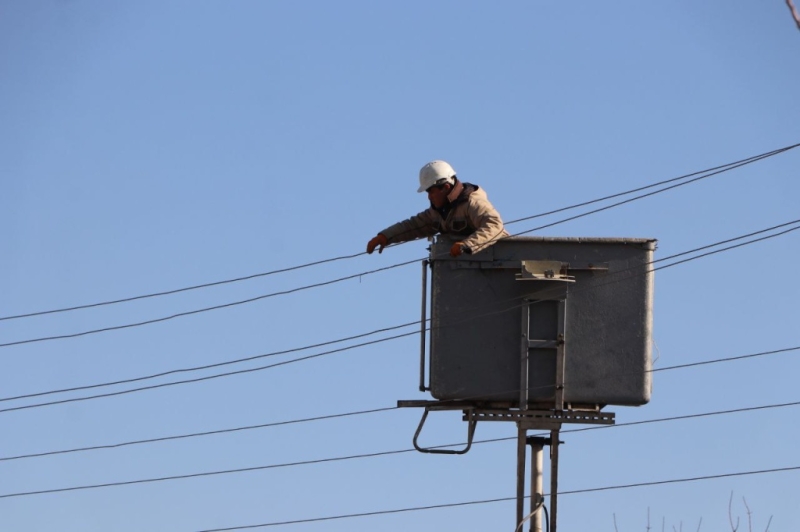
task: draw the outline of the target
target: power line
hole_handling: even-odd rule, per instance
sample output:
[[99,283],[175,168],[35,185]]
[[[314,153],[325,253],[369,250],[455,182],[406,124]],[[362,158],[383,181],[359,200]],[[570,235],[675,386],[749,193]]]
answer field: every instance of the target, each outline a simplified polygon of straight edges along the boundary
[[123,379],[115,381],[39,392],[9,397],[0,398],[1,402],[37,397],[60,393],[70,392],[144,381],[153,379],[173,374],[197,371],[234,364],[280,355],[293,353],[361,338],[384,332],[399,329],[413,325],[419,325],[418,321],[403,324],[375,330],[369,332],[319,343],[257,355],[232,360],[192,367],[175,369],[133,378]]
[[[253,279],[297,270],[309,267],[357,257],[367,253],[362,252],[354,254],[335,257],[289,267],[218,281],[123,298],[67,307],[6,316],[0,316],[0,321],[11,320],[92,308],[169,295],[216,286],[244,281]],[[800,146],[800,143],[750,157],[677,177],[657,182],[641,187],[542,213],[509,221],[504,224],[509,225],[570,210],[619,197],[708,172],[712,172],[728,167],[734,168],[788,151]]]
[[[627,422],[611,425],[600,425],[571,429],[560,431],[562,434],[569,433],[583,432],[593,430],[597,430],[614,427],[626,427],[672,421],[692,419],[738,413],[787,407],[800,405],[800,401],[749,407],[686,415],[661,418],[656,419]],[[515,437],[508,439],[517,439]]]
[[516,500],[516,497],[507,497],[503,498],[492,499],[455,503],[448,503],[433,505],[404,508],[400,509],[375,511],[314,518],[277,522],[212,529],[206,529],[198,532],[218,532],[258,528],[323,521],[390,514],[408,512],[464,506],[501,502]]
[[[658,259],[611,273],[610,277],[637,270],[643,266],[647,266],[662,262],[728,243],[788,226],[800,224],[800,218],[789,222],[780,224],[743,235],[713,243]],[[679,261],[638,272],[637,275],[643,275],[716,254],[784,235],[799,229],[800,225],[786,230],[738,244],[715,250]],[[602,284],[596,284],[589,287],[579,288],[570,291],[570,294],[596,289],[623,281],[625,279],[615,279]],[[523,307],[518,305],[509,309],[505,309],[503,312]],[[506,301],[519,301],[521,297]],[[531,302],[531,304],[541,303],[540,300]],[[543,290],[541,294],[546,294],[548,290]]]
[[36,338],[0,344],[0,348],[31,343],[79,337],[98,333],[142,326],[167,321],[177,318],[245,304],[280,295],[284,295],[329,285],[404,266],[418,262],[419,258],[400,263],[327,281],[299,287],[293,289],[265,294],[251,298],[174,314],[159,318],[138,322],[85,331],[77,333]]
[[[652,187],[708,172],[714,171],[687,181],[670,186],[592,210],[510,235],[511,236],[519,236],[558,225],[617,207],[689,184],[759,161],[791,149],[800,145],[800,144],[777,150],[725,165],[675,178],[622,193],[591,201],[580,204],[582,206],[644,190]],[[521,218],[505,224],[506,225],[539,217],[542,215],[534,215],[529,217]],[[569,207],[565,209],[559,209],[542,214],[550,214],[573,208]],[[507,237],[495,237],[491,242]],[[443,252],[441,256],[446,256],[448,252]]]
[[0,321],[11,320],[25,318],[92,308],[151,298],[227,284],[234,283],[296,270],[318,265],[356,257],[366,254],[362,252],[357,254],[340,256],[321,260],[286,268],[273,270],[230,279],[206,283],[158,292],[112,300],[61,308],[0,317]]
[[119,443],[52,451],[5,457],[0,457],[0,461],[8,461],[57,455],[106,449],[111,449],[137,445],[216,435],[265,428],[340,418],[396,410],[400,407],[395,406],[335,414],[299,419],[251,425],[225,429],[221,429],[185,434],[130,441]]
[[[37,342],[65,339],[152,324],[170,320],[180,317],[236,306],[275,296],[323,286],[406,265],[422,259],[414,260],[329,281],[300,287],[291,290],[267,294],[247,299],[175,314],[168,316],[140,322],[96,329],[71,334],[50,336],[0,344],[0,348]],[[518,233],[514,236],[521,235],[560,224],[619,206],[663,192],[764,159],[800,146],[800,143],[791,146],[742,160],[745,162],[731,163],[716,168],[725,168],[707,175],[698,177],[686,182],[674,185],[578,215]],[[540,216],[536,215],[531,217],[519,219],[513,222],[525,220]],[[638,191],[655,185],[633,189]],[[609,196],[614,197],[627,194],[627,192]],[[581,204],[593,203],[600,200],[594,200]],[[687,175],[696,175],[705,171],[692,173]],[[669,182],[686,176],[664,181]],[[10,319],[15,317],[13,316],[1,319]],[[81,307],[71,307],[74,310]],[[33,313],[24,316],[37,315]]]
[[[517,233],[510,236],[519,236],[543,229],[551,227],[613,208],[699,181],[765,159],[792,149],[800,145],[797,144],[708,169],[695,172],[678,177],[661,181],[653,184],[581,203],[572,206],[513,220],[503,225],[508,225],[572,209],[578,207],[592,204],[637,192],[665,184],[704,174],[687,181],[670,186],[596,209]],[[506,237],[495,237],[490,243]],[[444,251],[443,256],[448,254]]]
[[[143,376],[102,383],[32,393],[15,396],[0,398],[0,402],[43,396],[47,395],[105,387],[149,380],[173,374],[203,370],[228,365],[284,354],[292,353],[360,338],[383,332],[394,330],[417,324],[420,322],[415,321],[375,330],[369,332],[315,344],[253,356],[215,363],[185,368],[181,368]],[[799,223],[800,219],[795,220],[753,232],[654,260],[649,264],[654,264],[690,254],[752,236]],[[623,270],[615,273],[622,273],[628,270]]]
[[[415,448],[407,448],[398,450],[384,451],[339,457],[335,457],[286,463],[250,467],[188,474],[127,481],[70,487],[0,495],[0,499],[7,498],[37,495],[113,487],[128,485],[187,479],[208,476],[212,476],[281,468],[366,458],[401,454],[415,452]],[[620,427],[704,417],[764,409],[799,405],[799,402],[781,404],[705,413],[619,424],[561,431],[561,433],[579,432],[587,430]],[[516,440],[516,437],[506,437],[473,442],[473,445],[505,441]],[[453,447],[464,444],[446,444],[432,447],[437,448]]]
[[[630,375],[637,375],[641,373],[653,373],[678,369],[683,369],[712,364],[737,361],[791,352],[800,350],[800,346],[785,348],[744,355],[735,356],[670,366],[636,372],[624,373],[618,373],[619,376]],[[438,404],[443,405],[450,403],[460,403],[471,400],[486,400],[487,397],[496,396],[506,396],[506,395],[520,392],[519,388],[489,394],[485,394],[478,397],[438,401]],[[553,384],[533,386],[526,388],[530,391],[548,389],[552,390]],[[563,386],[574,386],[586,383],[590,381],[572,380],[566,380]],[[592,429],[577,429],[580,430],[594,430]]]
[[[693,257],[665,265],[658,268],[659,269],[664,269],[678,265],[689,261],[727,251],[747,245],[787,234],[796,230],[800,229],[800,225],[783,231],[778,233],[766,236],[743,243],[738,244],[717,250],[711,251],[695,257]],[[796,221],[791,223],[798,223]]]
[[[222,429],[124,442],[120,443],[100,445],[6,457],[0,457],[0,461],[7,461],[104,449],[108,449],[143,444],[236,432],[278,426],[354,416],[387,411],[397,410],[399,407],[381,407],[372,409],[308,418]],[[649,370],[650,373],[678,369],[682,369],[719,363],[735,361],[800,350],[800,346],[786,348],[755,353],[671,366]],[[612,426],[626,426],[673,420],[741,412],[753,410],[799,405],[799,402],[737,409],[654,420],[623,423]],[[610,426],[598,426],[594,427],[567,430],[562,433],[585,431],[606,428]],[[502,392],[502,395],[520,390],[516,389]],[[546,388],[551,386],[538,386],[529,389]],[[487,440],[483,442],[492,441],[501,441],[508,438],[504,438],[496,440]],[[573,380],[565,384],[576,384]],[[441,401],[442,405],[448,401]],[[453,445],[439,446],[448,447]]]
[[[800,223],[800,219],[796,219],[792,221],[780,224],[739,236],[696,248],[691,250],[675,254],[652,261],[653,264],[683,256],[707,249],[739,240],[788,226]],[[733,248],[725,248],[729,250]]]
[[782,153],[786,149],[781,149],[771,153],[755,157],[735,165],[680,183],[618,202],[613,204],[572,216],[554,223],[547,224],[528,230],[517,233],[513,236],[520,236],[535,231],[551,227],[567,221],[571,221],[577,219],[613,208],[664,192],[711,177],[772,156],[778,153]]
[[[205,529],[198,532],[220,532],[277,526],[351,518],[435,509],[501,502],[514,501],[516,497],[501,498],[423,506],[339,515],[259,524],[210,529]],[[761,474],[767,474],[800,470],[800,466],[790,466],[788,467],[738,472],[655,481],[564,491],[559,492],[559,495],[571,495],[660,485],[682,483]]]
[[[355,348],[409,336],[418,332],[411,332],[316,354],[298,358],[274,364],[191,379],[141,387],[127,390],[47,402],[8,408],[0,409],[0,413],[54,405],[127,394],[147,390],[188,383],[199,382],[224,377],[258,371],[318,357]],[[652,272],[732,249],[782,235],[800,228],[799,226],[781,232],[717,250],[645,271],[644,273]],[[600,285],[587,288],[592,289],[622,281],[616,280]],[[768,229],[749,233],[750,235],[762,233]],[[713,244],[696,249],[706,249],[715,245]],[[500,312],[506,312],[520,306],[516,306]],[[740,237],[723,241],[728,242],[739,239]],[[673,255],[672,257],[683,255],[688,252]],[[781,224],[773,227],[782,227],[788,224]],[[628,270],[623,270],[615,273],[622,273]],[[45,391],[36,395],[45,395]],[[800,222],[799,220],[790,223]],[[91,387],[98,387],[98,384]]]
[[576,208],[585,206],[649,189],[658,186],[678,181],[709,172],[713,172],[728,167],[738,168],[740,166],[782,153],[800,146],[800,143],[793,145],[767,152],[761,154],[718,166],[653,183],[648,185],[577,204],[567,207],[561,208],[532,216],[516,219],[505,223],[505,225],[509,225],[520,222],[562,212]]
[[[0,499],[95,489],[195,478],[281,468],[330,462],[400,454],[414,452],[415,448],[369,453],[340,457],[335,457],[278,464],[271,464],[258,466],[160,477],[80,486],[4,494],[0,495]],[[758,410],[800,405],[800,401],[796,402],[738,409],[681,416],[598,427],[592,427],[592,429],[610,428],[671,421]],[[479,444],[515,440],[515,437],[476,441],[472,444]],[[563,430],[562,433],[577,432],[590,429]],[[460,444],[450,444],[433,447],[438,448],[452,447]],[[594,488],[587,491],[600,491],[604,488]],[[571,492],[560,492],[564,494]]]
[[[665,269],[688,262],[720,253],[752,244],[787,234],[800,229],[800,225],[792,228],[773,234],[751,240],[708,252],[685,259],[653,268],[641,273],[645,274]],[[619,280],[609,282],[599,285],[595,285],[590,288],[594,289],[619,282]],[[658,260],[660,261],[667,260],[678,256],[685,255],[685,253],[681,253]],[[697,249],[706,249],[710,247],[714,247],[720,243],[709,245]],[[793,224],[800,223],[800,219],[789,223]],[[631,270],[629,269],[620,271],[615,273],[622,273]],[[781,224],[775,227],[781,227],[788,224]],[[577,288],[573,293],[581,291]],[[728,241],[740,239],[739,238],[728,240]],[[753,234],[764,232],[759,231]],[[652,261],[651,264],[659,261]]]
[[183,384],[200,382],[219,378],[265,370],[330,354],[349,350],[355,348],[387,341],[412,335],[420,334],[418,330],[406,333],[337,349],[263,366],[190,379],[146,386],[120,391],[48,402],[0,409],[0,414],[8,412],[55,405],[129,394],[141,391],[163,388]]

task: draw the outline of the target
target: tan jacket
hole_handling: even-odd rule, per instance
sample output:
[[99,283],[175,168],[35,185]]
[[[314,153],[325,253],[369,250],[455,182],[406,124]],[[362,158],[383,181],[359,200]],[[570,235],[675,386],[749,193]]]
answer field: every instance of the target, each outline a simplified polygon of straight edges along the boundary
[[[440,233],[449,235],[462,241],[470,253],[476,253],[488,247],[498,240],[509,235],[504,229],[504,225],[499,214],[489,201],[486,192],[477,186],[458,181],[448,197],[449,206],[440,210],[432,206],[407,220],[400,222],[379,232],[388,239],[388,243],[397,243],[435,235]],[[444,218],[441,211],[445,212]]]

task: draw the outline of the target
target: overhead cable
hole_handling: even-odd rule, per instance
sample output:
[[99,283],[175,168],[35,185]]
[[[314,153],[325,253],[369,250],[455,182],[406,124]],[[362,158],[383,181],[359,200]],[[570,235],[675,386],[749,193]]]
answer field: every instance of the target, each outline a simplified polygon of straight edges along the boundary
[[[385,510],[312,518],[229,527],[223,528],[205,529],[197,532],[220,532],[315,522],[407,512],[492,503],[514,501],[516,497],[499,498],[455,503],[451,503]],[[570,495],[661,485],[691,482],[761,474],[767,474],[800,470],[800,466],[791,466],[787,467],[737,472],[646,482],[617,485],[566,491],[559,491],[558,496]]]
[[16,456],[0,457],[0,462],[57,455],[106,449],[111,449],[146,444],[223,434],[295,424],[348,417],[395,410],[399,408],[395,407],[386,407],[313,417],[243,426],[177,435],[167,436],[123,442],[62,450],[50,451]]
[[[70,392],[144,381],[179,373],[198,371],[280,355],[293,353],[352,340],[407,327],[412,325],[419,326],[418,320],[406,323],[374,330],[368,332],[314,344],[256,355],[225,361],[197,366],[169,370],[143,376],[100,383],[25,394],[16,396],[0,398],[0,402],[16,400],[54,394]],[[359,346],[351,346],[354,348]]]
[[[25,394],[0,398],[0,402],[16,400],[60,393],[70,392],[144,381],[179,373],[197,371],[255,360],[273,356],[292,353],[351,340],[419,324],[418,320],[398,325],[383,328],[351,336],[310,345],[241,358],[215,363],[184,368],[180,368],[143,376],[100,383]],[[686,255],[767,232],[780,228],[800,223],[800,218],[796,220],[710,244],[654,260],[648,264],[654,264]],[[615,273],[622,273],[629,270],[623,270]]]
[[[12,493],[0,494],[0,499],[87,490],[169,481],[247,472],[288,467],[362,458],[383,456],[413,452],[416,449],[403,449],[399,450],[360,454],[347,457],[337,457],[280,464],[273,464],[232,469],[202,472],[142,479],[87,485]],[[516,439],[517,438],[500,438],[478,442],[472,444],[495,442]],[[601,491],[603,488],[594,488],[586,491]],[[620,427],[625,425],[609,425],[607,428]],[[682,418],[673,417],[664,421],[671,421]],[[454,445],[438,446],[435,448],[450,447]],[[558,494],[566,494],[571,492],[561,492]],[[704,415],[714,415],[710,413]],[[698,417],[694,415],[688,417]]]
[[279,269],[218,281],[211,282],[180,288],[112,300],[61,308],[0,317],[0,321],[11,320],[79,310],[128,302],[174,294],[205,288],[244,281],[287,272],[318,265],[357,257],[366,253],[362,252],[355,254],[330,258],[290,267]]
[[[418,334],[418,330],[407,333],[397,335],[303,357],[269,365],[196,378],[130,389],[122,391],[47,402],[15,407],[0,409],[0,413],[80,401],[127,394],[145,390],[156,389],[181,384],[205,381],[217,378],[259,371],[300,361],[311,359],[330,354]],[[800,228],[798,226],[779,233],[763,237],[718,250],[713,251],[645,271],[647,273],[667,268],[718,253],[782,235]],[[621,279],[598,285],[586,288],[592,289],[622,281]],[[714,245],[710,245],[697,249],[706,249]],[[737,239],[729,239],[722,242],[729,242]],[[775,227],[782,227],[787,224],[781,224]],[[751,234],[763,233],[761,230]],[[42,395],[47,392],[42,392],[36,395]],[[501,312],[506,312],[510,309],[506,309]],[[512,309],[521,305],[515,305]],[[572,293],[582,290],[578,289]],[[675,256],[686,254],[682,253]]]
[[76,402],[108,397],[124,395],[137,392],[168,387],[183,384],[200,382],[225,377],[250,373],[269,369],[326,355],[349,350],[359,347],[375,344],[408,336],[419,334],[419,330],[410,332],[337,349],[327,351],[298,358],[257,367],[183,380],[146,386],[120,391],[54,401],[0,409],[0,414],[8,412],[61,404]]
[[[377,269],[359,273],[327,281],[303,286],[288,290],[266,294],[246,299],[179,313],[159,318],[132,323],[84,331],[76,333],[35,338],[0,344],[0,348],[39,342],[66,339],[141,326],[162,322],[177,318],[245,304],[280,295],[284,295],[336,283],[411,264],[423,259],[420,258]],[[603,211],[688,184],[762,159],[798,146],[798,145],[771,152],[767,155],[757,156],[748,162],[739,164],[689,181],[661,189],[607,206],[514,234],[513,236],[519,236]]]
[[[417,451],[413,447],[399,450],[384,451],[339,457],[324,458],[320,459],[233,469],[161,477],[146,479],[70,487],[0,495],[0,499],[7,498],[86,490],[158,482],[227,474],[231,474],[271,469],[291,467],[374,457],[402,454]],[[788,403],[697,414],[618,424],[598,426],[561,431],[561,434],[575,432],[656,423],[711,416],[798,405],[800,402]],[[518,437],[508,437],[476,441],[472,445],[514,440]],[[464,444],[449,444],[430,447],[435,449],[453,447]]]
[[[0,317],[0,321],[11,320],[104,306],[179,293],[194,290],[243,281],[296,270],[313,266],[357,257],[367,253],[363,252],[354,254],[330,258],[299,265],[225,280],[217,281],[135,296],[61,308]],[[508,225],[554,214],[612,199],[634,193],[665,184],[685,179],[709,172],[715,172],[688,182],[692,182],[702,179],[785,152],[800,146],[799,143],[722,165],[672,178],[622,192],[538,214],[509,221],[504,225]],[[582,214],[580,217],[614,207],[610,206],[602,209]],[[575,219],[573,217],[543,227],[547,227]],[[627,203],[653,194],[648,194],[625,202]],[[531,232],[540,228],[536,228],[526,232]],[[675,187],[668,187],[665,191]]]
[[[398,410],[399,406],[375,408],[364,410],[306,418],[259,424],[184,434],[85,447],[4,457],[0,457],[0,461],[7,461],[105,449],[108,449],[199,437],[296,424]],[[765,409],[800,405],[800,402],[786,403],[744,408],[650,420],[623,423],[609,426],[627,426],[701,417]],[[800,346],[795,347],[717,359],[684,364],[649,370],[650,373],[741,360],[800,350]],[[610,427],[605,425],[562,431],[562,433],[577,432],[600,429]],[[485,443],[491,441],[502,441],[516,438],[502,438],[475,443]],[[551,386],[538,386],[529,389],[546,388]],[[438,447],[448,447],[462,444],[451,444]],[[516,389],[501,394],[520,391]],[[448,401],[440,401],[442,405]]]
[[[599,208],[595,209],[548,224],[540,226],[524,231],[516,233],[512,236],[519,236],[543,229],[547,228],[607,210],[661,193],[683,186],[741,167],[774,155],[774,154],[756,157],[749,161],[731,166],[722,170],[718,170],[709,174],[694,178],[690,180],[673,185],[644,194],[640,195]],[[786,150],[782,150],[775,153],[779,153]]]
[[419,258],[404,262],[327,281],[266,294],[246,299],[174,314],[167,316],[138,322],[90,330],[69,334],[42,337],[0,344],[0,348],[39,342],[72,338],[105,332],[142,326],[171,320],[177,318],[245,304],[269,298],[333,284],[396,268],[418,262]]

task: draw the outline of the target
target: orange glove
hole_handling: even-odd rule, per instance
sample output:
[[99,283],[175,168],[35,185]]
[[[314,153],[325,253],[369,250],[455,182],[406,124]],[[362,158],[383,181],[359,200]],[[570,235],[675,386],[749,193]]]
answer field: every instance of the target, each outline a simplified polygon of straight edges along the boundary
[[456,257],[462,254],[463,250],[463,243],[461,242],[457,242],[451,247],[450,252],[451,257]]
[[382,254],[384,247],[388,245],[388,239],[383,234],[379,234],[368,242],[367,247],[367,253],[372,254],[375,248],[379,246],[378,252]]

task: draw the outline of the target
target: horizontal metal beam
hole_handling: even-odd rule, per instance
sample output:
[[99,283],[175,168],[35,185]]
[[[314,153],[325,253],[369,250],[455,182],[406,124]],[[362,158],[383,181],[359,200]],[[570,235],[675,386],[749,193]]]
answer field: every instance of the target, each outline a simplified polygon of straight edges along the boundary
[[613,425],[615,421],[615,413],[596,410],[522,410],[510,408],[484,408],[472,401],[399,400],[397,404],[398,408],[425,408],[430,411],[440,411],[463,410],[463,421],[477,422],[482,421],[507,421],[523,423],[528,429],[544,428],[565,423],[580,424]]
[[[456,269],[521,269],[523,261],[517,260],[511,260],[507,261],[499,260],[486,260],[482,261],[472,260],[459,260],[457,261],[452,261],[451,268]],[[575,261],[571,262],[565,262],[567,271],[609,271],[609,263],[605,262],[598,262],[596,263],[584,261]]]
[[478,421],[511,421],[515,422],[526,421],[544,421],[561,423],[599,424],[613,425],[615,421],[615,413],[598,411],[544,410],[527,410],[475,409],[472,413],[472,418]]
[[557,348],[559,344],[559,340],[528,340],[528,348],[553,348],[553,349]]

